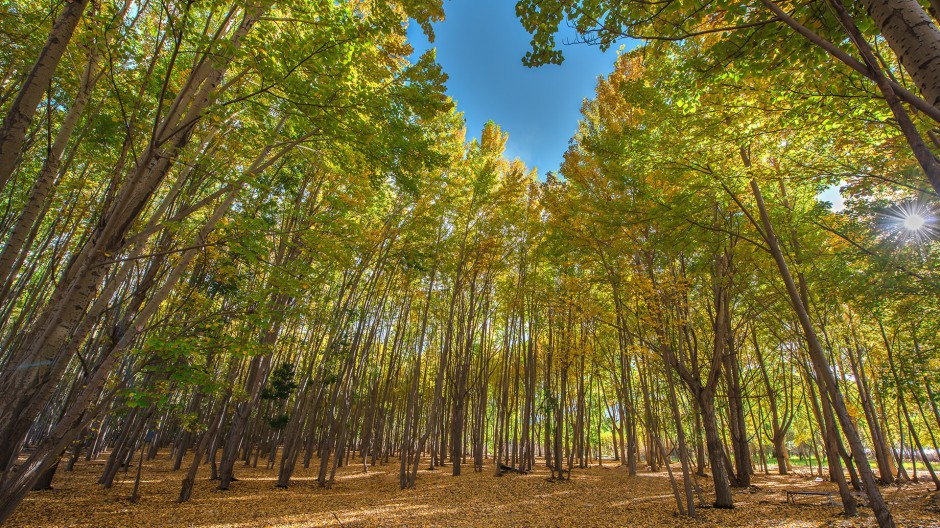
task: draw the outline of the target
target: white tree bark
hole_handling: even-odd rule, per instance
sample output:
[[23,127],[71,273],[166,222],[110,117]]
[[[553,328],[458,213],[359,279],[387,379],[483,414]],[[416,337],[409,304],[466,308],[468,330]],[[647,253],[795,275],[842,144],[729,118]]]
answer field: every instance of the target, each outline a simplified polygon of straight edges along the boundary
[[940,103],[940,30],[922,6],[917,0],[861,0],[863,4],[891,48],[928,102],[936,107]]
[[8,111],[0,128],[0,192],[5,188],[13,171],[24,144],[26,133],[42,97],[46,90],[89,0],[67,0],[65,7],[56,20],[46,42],[11,107]]

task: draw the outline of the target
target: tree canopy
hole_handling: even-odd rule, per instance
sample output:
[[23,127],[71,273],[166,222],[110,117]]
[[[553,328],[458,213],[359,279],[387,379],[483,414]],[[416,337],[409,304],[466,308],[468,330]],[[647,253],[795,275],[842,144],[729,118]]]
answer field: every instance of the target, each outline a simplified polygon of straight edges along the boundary
[[[189,501],[207,462],[220,491],[238,487],[236,462],[266,463],[276,487],[292,487],[298,466],[315,468],[317,485],[330,488],[341,466],[395,464],[400,489],[420,487],[419,467],[527,472],[544,466],[555,483],[594,463],[618,461],[628,473],[668,471],[677,513],[696,518],[704,503],[727,509],[759,473],[792,474],[796,456],[837,486],[846,515],[857,515],[859,491],[882,527],[896,524],[882,487],[927,473],[936,490],[940,415],[939,193],[940,43],[935,7],[910,0],[775,2],[520,0],[516,13],[533,38],[527,66],[562,62],[555,35],[569,23],[586,43],[608,48],[629,37],[642,43],[618,55],[613,73],[598,80],[558,172],[540,175],[505,154],[508,134],[491,121],[470,141],[433,50],[416,57],[406,35],[410,23],[429,34],[445,14],[441,1],[6,1],[0,8],[0,244],[0,524],[10,517],[24,498],[82,459],[104,458],[99,485],[110,488],[120,470],[164,452],[181,478],[178,502]],[[846,200],[842,210],[820,199],[837,189]]]

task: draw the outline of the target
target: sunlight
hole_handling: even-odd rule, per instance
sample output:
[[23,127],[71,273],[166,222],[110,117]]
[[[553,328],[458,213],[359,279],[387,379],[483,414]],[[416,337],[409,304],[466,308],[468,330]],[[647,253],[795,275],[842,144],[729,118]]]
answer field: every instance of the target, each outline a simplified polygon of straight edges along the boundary
[[425,526],[501,528],[516,526],[940,526],[940,475],[934,470],[940,415],[931,382],[940,386],[940,136],[939,0],[809,3],[605,0],[290,0],[0,0],[0,484],[0,526],[157,528]]
[[885,222],[886,231],[896,237],[899,242],[921,244],[936,238],[937,228],[933,211],[929,204],[918,201],[909,201],[891,206],[885,209],[882,214]]
[[913,213],[904,218],[903,223],[904,228],[910,231],[917,231],[921,229],[925,226],[926,220],[923,216],[917,213]]

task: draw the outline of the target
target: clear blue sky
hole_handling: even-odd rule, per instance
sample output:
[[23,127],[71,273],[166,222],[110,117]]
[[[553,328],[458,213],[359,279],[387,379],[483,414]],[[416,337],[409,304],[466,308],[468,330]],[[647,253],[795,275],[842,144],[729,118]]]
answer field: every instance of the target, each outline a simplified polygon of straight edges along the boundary
[[[531,69],[522,65],[521,59],[529,48],[530,36],[515,17],[515,0],[444,0],[445,21],[435,25],[435,42],[431,45],[415,23],[409,29],[409,36],[417,56],[432,46],[437,48],[437,59],[449,77],[446,89],[466,118],[469,137],[478,137],[485,123],[492,119],[508,134],[507,153],[509,159],[519,157],[529,168],[538,167],[540,175],[559,168],[569,140],[576,130],[583,99],[593,97],[597,77],[611,73],[617,52],[614,48],[602,53],[598,47],[581,44],[562,46],[566,61],[560,66],[551,65]],[[572,32],[558,36],[558,43],[573,41]]]

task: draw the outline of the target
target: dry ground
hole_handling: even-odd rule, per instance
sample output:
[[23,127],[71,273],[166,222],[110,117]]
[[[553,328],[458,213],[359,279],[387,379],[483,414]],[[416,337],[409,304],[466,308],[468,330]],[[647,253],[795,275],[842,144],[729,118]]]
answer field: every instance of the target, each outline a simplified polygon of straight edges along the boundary
[[[363,472],[361,464],[340,469],[333,489],[317,488],[314,469],[298,469],[292,488],[286,490],[274,489],[275,470],[235,467],[238,479],[231,491],[218,492],[201,472],[191,503],[175,504],[183,472],[172,472],[165,455],[144,465],[140,503],[129,503],[135,472],[120,473],[112,490],[103,490],[96,484],[103,462],[79,463],[73,473],[59,472],[51,491],[31,493],[8,523],[9,527],[187,527],[220,528],[224,527],[403,526],[485,527],[600,526],[781,526],[804,527],[829,526],[875,526],[871,511],[863,507],[861,517],[849,520],[839,516],[840,508],[826,505],[814,497],[802,499],[805,505],[786,505],[785,490],[832,490],[834,486],[798,476],[755,476],[756,489],[735,491],[735,510],[701,509],[698,521],[677,517],[667,473],[642,473],[630,478],[624,468],[609,466],[575,470],[570,482],[548,482],[548,472],[541,466],[532,474],[495,477],[492,465],[480,474],[465,466],[464,476],[451,477],[449,467],[419,473],[417,490],[399,491],[396,462]],[[900,526],[940,527],[940,494],[924,483],[882,488]],[[699,479],[707,496],[707,479]]]

